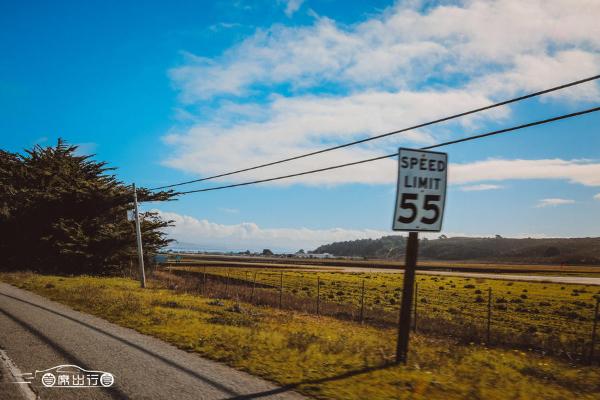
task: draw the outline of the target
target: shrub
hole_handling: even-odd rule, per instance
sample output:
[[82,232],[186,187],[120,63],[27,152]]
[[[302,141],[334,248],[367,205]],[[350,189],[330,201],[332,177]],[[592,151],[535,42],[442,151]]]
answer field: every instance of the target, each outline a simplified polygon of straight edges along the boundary
[[287,339],[287,347],[296,349],[301,352],[305,352],[311,344],[318,342],[318,336],[308,332],[302,331],[294,332],[290,333]]

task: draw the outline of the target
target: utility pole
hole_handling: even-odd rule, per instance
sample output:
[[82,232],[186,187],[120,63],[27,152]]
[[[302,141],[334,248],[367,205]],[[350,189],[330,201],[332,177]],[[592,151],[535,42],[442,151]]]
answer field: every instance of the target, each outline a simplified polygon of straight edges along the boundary
[[145,273],[143,256],[142,241],[141,230],[140,225],[138,205],[137,196],[137,192],[135,184],[133,184],[134,206],[135,222],[137,242],[137,248],[139,264],[140,272],[140,279],[141,287],[144,288],[146,287]]

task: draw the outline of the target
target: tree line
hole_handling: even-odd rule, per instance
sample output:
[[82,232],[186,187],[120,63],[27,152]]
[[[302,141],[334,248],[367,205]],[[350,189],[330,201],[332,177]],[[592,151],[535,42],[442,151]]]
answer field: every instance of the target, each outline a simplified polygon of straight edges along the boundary
[[[504,238],[498,234],[491,238],[448,237],[441,235],[436,239],[428,240],[422,236],[419,246],[420,257],[437,260],[473,260],[507,262],[559,263],[572,264],[600,264],[600,238],[524,238],[520,239],[510,238]],[[338,256],[361,257],[383,259],[400,259],[404,257],[406,246],[406,237],[398,235],[391,235],[375,239],[365,239],[333,243],[321,246],[313,251],[317,253],[328,253]]]
[[[133,188],[118,180],[106,162],[96,161],[93,155],[78,155],[76,146],[59,139],[56,145],[44,147],[37,145],[18,154],[0,149],[0,270],[29,270],[45,273],[106,275],[119,273],[128,268],[136,253],[135,224],[127,219],[127,211],[133,208]],[[141,228],[144,246],[145,257],[149,258],[170,242],[162,230],[173,223],[162,219],[157,213],[147,212],[142,215]],[[138,201],[164,201],[172,199],[173,192],[152,192],[143,188],[138,188]]]

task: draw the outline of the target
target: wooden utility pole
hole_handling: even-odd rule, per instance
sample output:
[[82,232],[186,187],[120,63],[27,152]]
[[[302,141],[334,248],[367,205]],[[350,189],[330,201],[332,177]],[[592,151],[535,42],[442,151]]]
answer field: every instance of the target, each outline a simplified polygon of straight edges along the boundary
[[137,248],[139,264],[140,272],[140,279],[141,287],[144,288],[146,287],[146,283],[145,274],[143,254],[142,243],[142,238],[140,225],[138,205],[137,196],[137,192],[135,184],[133,184],[134,205],[135,221],[136,232],[137,242]]
[[403,281],[402,300],[400,310],[396,356],[396,364],[402,363],[407,364],[407,359],[408,347],[411,323],[411,317],[415,278],[415,274],[418,250],[418,232],[410,232],[409,234],[406,252],[404,277]]

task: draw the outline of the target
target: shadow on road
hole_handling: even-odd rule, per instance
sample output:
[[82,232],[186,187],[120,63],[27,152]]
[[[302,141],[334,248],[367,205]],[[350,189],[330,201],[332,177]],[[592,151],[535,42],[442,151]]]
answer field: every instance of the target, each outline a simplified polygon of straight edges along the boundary
[[280,387],[266,391],[240,395],[228,398],[227,400],[240,400],[260,398],[279,394],[296,389],[301,386],[306,385],[315,385],[347,378],[379,370],[387,369],[396,365],[396,364],[390,362],[378,366],[368,367],[360,369],[348,371],[334,376],[308,380],[290,384],[284,385]]
[[[37,304],[4,293],[0,293],[3,296],[29,305],[46,311],[74,322],[86,327],[127,345],[153,357],[170,366],[216,388],[228,396],[239,396],[240,394],[218,382],[204,376],[157,353],[150,351],[135,343],[82,321],[81,321],[59,312]],[[72,359],[75,363],[84,368],[85,364],[70,354],[63,348],[59,345],[43,335],[40,331],[20,320],[3,310],[0,311],[31,332],[68,359]],[[129,397],[122,393],[123,397],[118,397],[125,399]]]
[[[88,370],[92,370],[92,368],[76,356],[70,353],[64,348],[46,336],[37,329],[4,310],[0,309],[0,312],[13,321],[31,333],[67,360],[80,367]],[[101,387],[101,389],[107,391],[112,398],[121,400],[130,398],[123,392],[115,387]],[[4,296],[11,297],[4,294]]]

